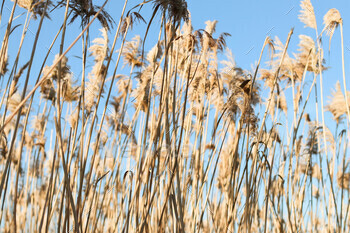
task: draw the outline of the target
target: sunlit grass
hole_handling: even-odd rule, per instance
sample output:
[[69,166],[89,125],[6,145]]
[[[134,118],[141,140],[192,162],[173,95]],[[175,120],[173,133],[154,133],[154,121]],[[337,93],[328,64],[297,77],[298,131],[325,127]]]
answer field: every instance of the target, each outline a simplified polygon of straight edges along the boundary
[[[41,1],[15,0],[10,14],[4,35],[0,53],[1,100],[0,105],[1,128],[0,147],[0,232],[350,232],[349,206],[350,174],[348,147],[349,114],[343,43],[343,21],[338,10],[332,9],[325,15],[322,30],[318,30],[313,6],[309,0],[302,1],[299,20],[315,31],[314,35],[295,35],[292,28],[284,41],[268,37],[263,41],[258,62],[252,70],[245,70],[237,66],[232,53],[225,43],[229,33],[216,32],[217,21],[207,21],[204,29],[193,29],[185,0],[155,0],[132,6],[126,0],[120,18],[113,18],[104,8],[86,1]],[[327,103],[324,99],[323,73],[327,68],[322,41],[342,44],[343,84],[336,82]],[[37,54],[39,39],[45,31],[46,20],[57,11],[64,17],[56,20],[62,24],[53,41],[46,41],[47,54]],[[23,48],[21,42],[16,53],[9,54],[9,42],[15,39],[12,32],[22,27],[21,41],[27,40],[26,28],[35,20],[38,24],[31,47]],[[26,9],[27,16],[23,25],[12,24],[18,7]],[[142,23],[147,28],[145,34],[139,35],[131,29],[138,23]],[[332,114],[336,127],[330,127],[324,116],[326,110]],[[148,7],[153,10],[150,20],[143,19],[142,7]],[[299,41],[298,49],[292,52],[288,44],[293,40]],[[72,43],[73,22],[81,26]],[[341,41],[330,41],[340,27]],[[159,28],[159,34],[149,36],[150,26]],[[73,46],[81,47],[81,54],[69,54]],[[52,47],[59,51],[53,60],[49,59]],[[97,34],[90,28],[91,24],[101,26]],[[153,46],[149,51],[145,49],[145,41]],[[30,61],[20,59],[29,53]],[[81,63],[70,61],[79,56]],[[72,73],[72,66],[80,73]]]

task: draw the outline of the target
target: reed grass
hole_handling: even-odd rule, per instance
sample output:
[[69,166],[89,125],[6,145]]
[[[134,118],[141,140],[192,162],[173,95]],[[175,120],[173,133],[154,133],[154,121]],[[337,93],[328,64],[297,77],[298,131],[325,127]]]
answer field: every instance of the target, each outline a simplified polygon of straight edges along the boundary
[[[339,10],[330,9],[324,17],[324,28],[319,32],[311,0],[301,0],[300,21],[315,31],[314,35],[294,35],[292,28],[284,41],[277,38],[266,37],[257,63],[252,71],[242,69],[236,64],[231,51],[226,44],[227,33],[216,33],[217,21],[207,21],[205,29],[193,29],[186,0],[160,0],[144,1],[134,6],[126,0],[118,16],[106,11],[107,0],[100,6],[90,1],[69,0],[61,1],[16,0],[3,3],[13,5],[8,19],[0,19],[8,22],[0,52],[1,101],[0,106],[0,226],[1,232],[285,232],[350,232],[350,226],[350,170],[348,153],[350,112],[345,70],[343,23]],[[323,78],[327,62],[323,56],[324,47],[322,41],[329,37],[329,44],[339,25],[341,39],[342,85],[337,82],[327,104],[324,100]],[[47,43],[48,50],[45,56],[38,55],[39,40],[51,22],[46,21],[54,15],[63,17],[53,19],[61,25],[53,40]],[[16,28],[23,28],[17,54],[8,53]],[[27,39],[27,30],[35,21],[39,21],[31,48],[21,47]],[[13,21],[18,10],[26,13],[24,24],[14,26]],[[144,24],[147,33],[135,36],[134,24]],[[299,38],[300,42],[297,51],[292,51],[288,43]],[[327,111],[333,116],[336,128],[324,118]],[[143,9],[147,7],[153,11],[149,19],[143,18]],[[81,68],[70,59],[81,56]],[[157,37],[148,35],[151,29],[159,29]],[[27,51],[31,51],[28,62],[21,59]],[[52,61],[49,54],[59,51]],[[76,54],[77,48],[81,42],[81,54]],[[41,65],[40,69],[34,66],[34,62]],[[78,24],[81,32],[75,32]],[[265,61],[268,51],[271,57]]]

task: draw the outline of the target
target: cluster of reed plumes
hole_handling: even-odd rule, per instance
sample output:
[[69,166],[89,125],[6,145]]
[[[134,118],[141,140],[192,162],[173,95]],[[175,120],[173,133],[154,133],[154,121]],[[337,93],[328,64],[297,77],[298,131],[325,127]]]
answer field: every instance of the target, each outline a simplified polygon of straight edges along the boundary
[[[331,9],[324,17],[324,29],[319,33],[312,4],[307,0],[301,2],[300,20],[315,31],[315,35],[299,35],[299,50],[292,54],[288,48],[290,40],[296,39],[292,29],[285,42],[267,37],[263,44],[258,62],[252,71],[244,70],[237,66],[225,41],[229,33],[215,33],[217,21],[207,21],[205,29],[193,29],[186,0],[160,0],[144,1],[134,7],[126,0],[119,20],[91,1],[74,0],[66,1],[13,0],[4,3],[13,6],[2,42],[0,57],[1,98],[0,107],[0,232],[349,232],[350,159],[347,155],[350,117],[343,56],[343,84],[337,83],[328,103],[323,102],[323,71],[327,69],[322,43],[339,30],[343,39],[343,21],[337,9]],[[38,40],[45,29],[41,27],[54,11],[64,16],[54,41],[49,42],[46,56],[36,55]],[[27,15],[17,53],[8,54],[13,32],[19,28],[13,21],[19,7],[25,8]],[[146,34],[126,41],[134,24],[147,22],[142,16],[142,7],[153,7],[153,15],[148,21]],[[32,48],[22,48],[23,41],[28,40],[26,32],[32,20],[38,21]],[[72,44],[66,44],[67,33],[77,20],[82,31]],[[81,61],[79,75],[72,72],[70,61],[72,56],[81,56]],[[333,113],[336,129],[326,128],[324,111]],[[159,28],[158,40],[152,42],[147,32],[151,26]],[[70,49],[77,43],[81,43],[81,54],[69,54]],[[103,26],[98,36],[88,28],[93,24]],[[59,52],[51,62],[48,58],[55,47]],[[271,57],[263,67],[263,55],[269,52]],[[145,41],[154,45],[149,51],[145,51]],[[31,54],[29,62],[21,58],[24,53]],[[42,67],[33,67],[33,60],[41,63]]]

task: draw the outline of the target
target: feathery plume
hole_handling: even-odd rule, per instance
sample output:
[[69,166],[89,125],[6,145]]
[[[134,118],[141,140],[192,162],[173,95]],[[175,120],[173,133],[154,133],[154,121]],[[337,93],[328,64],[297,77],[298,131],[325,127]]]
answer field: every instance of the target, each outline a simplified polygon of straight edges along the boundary
[[305,24],[305,27],[309,27],[315,29],[316,31],[317,27],[316,20],[313,6],[312,5],[310,0],[303,0],[300,5],[301,6],[300,15],[298,16],[299,20]]
[[350,175],[349,171],[348,173],[344,172],[343,174],[342,168],[341,170],[340,168],[337,174],[337,180],[338,186],[342,189],[349,190],[350,192]]
[[124,66],[127,65],[133,66],[136,67],[140,67],[142,66],[141,55],[140,47],[142,43],[141,39],[139,35],[136,35],[132,40],[125,43],[122,53],[122,55],[124,59]]
[[[335,88],[336,89],[332,91],[332,96],[329,101],[329,104],[325,106],[326,111],[332,112],[333,118],[338,124],[342,119],[343,115],[347,113],[345,97],[341,90],[341,87],[339,81],[337,81]],[[350,93],[349,91],[347,95],[349,99],[350,101]]]
[[168,14],[168,18],[170,19],[174,19],[175,22],[180,23],[181,20],[188,21],[189,17],[189,14],[187,8],[187,2],[184,0],[153,0],[154,6],[155,4],[154,8],[159,7],[160,7],[161,11],[165,12],[165,10]]
[[93,40],[93,45],[89,49],[89,50],[94,58],[95,62],[92,70],[88,76],[88,81],[85,87],[86,89],[86,93],[90,93],[87,95],[85,95],[86,101],[85,99],[86,108],[87,112],[91,112],[93,106],[94,106],[95,102],[100,90],[104,78],[106,73],[106,68],[104,64],[108,51],[108,37],[106,28],[99,29],[102,34],[102,38],[97,38]]
[[[44,16],[50,19],[50,17],[47,11],[44,12],[45,9],[45,4],[48,4],[47,8],[50,8],[48,7],[52,6],[52,2],[49,0],[44,1],[42,0],[18,0],[17,3],[19,6],[33,13],[34,20],[35,19],[37,19],[38,15],[40,16],[44,13]],[[10,0],[14,2],[16,0]]]
[[9,96],[11,96],[16,92],[18,88],[17,86],[19,79],[26,68],[28,67],[29,63],[28,61],[24,66],[22,66],[15,76],[14,75],[13,80],[10,87]]
[[[14,112],[17,108],[21,102],[21,96],[17,91],[16,93],[9,97],[8,104],[8,109],[12,112]],[[27,111],[27,107],[25,105],[22,109],[21,115],[25,115]]]
[[161,57],[162,53],[162,48],[160,44],[161,43],[157,43],[148,53],[147,56],[147,60],[150,64],[154,64],[157,60],[158,59]]
[[[70,9],[72,13],[72,17],[69,23],[70,23],[74,22],[80,15],[81,21],[81,25],[83,29],[89,22],[90,17],[94,16],[101,8],[100,6],[94,5],[93,6],[92,0],[71,0],[69,4]],[[112,17],[103,9],[102,9],[100,14],[97,17],[97,19],[103,27],[107,30],[109,30],[113,25],[114,21]],[[61,6],[65,6],[65,1],[63,1],[58,4]]]
[[78,100],[79,98],[80,93],[79,92],[79,87],[80,86],[76,87],[73,86],[74,82],[72,79],[73,75],[71,73],[70,75],[66,75],[66,76],[61,84],[62,85],[61,90],[62,90],[62,94],[64,101],[70,102]]
[[342,19],[340,14],[338,10],[334,8],[332,9],[331,9],[324,15],[323,22],[324,20],[323,24],[325,25],[324,30],[326,30],[326,34],[330,37],[329,40],[329,45],[331,44],[331,40],[335,30],[339,25],[340,24],[342,24]]
[[[299,80],[301,80],[302,79],[305,68],[307,65],[307,71],[313,72],[316,74],[318,74],[321,68],[322,71],[327,69],[328,68],[324,67],[323,51],[317,51],[314,40],[310,37],[306,35],[300,35],[299,37],[300,41],[298,49],[299,53],[295,55],[296,59],[297,75]],[[321,55],[321,63],[323,64],[319,64],[319,58]]]

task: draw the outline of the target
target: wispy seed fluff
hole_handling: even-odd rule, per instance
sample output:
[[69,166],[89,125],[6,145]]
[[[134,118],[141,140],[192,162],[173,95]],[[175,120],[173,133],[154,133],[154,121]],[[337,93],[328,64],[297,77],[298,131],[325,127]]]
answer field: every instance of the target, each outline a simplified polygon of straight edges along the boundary
[[317,27],[316,20],[313,6],[312,5],[310,0],[305,0],[301,2],[300,7],[301,5],[300,15],[298,16],[299,20],[305,24],[305,27],[309,27],[315,29],[316,31]]
[[338,10],[334,8],[332,9],[330,9],[325,15],[323,19],[325,21],[323,22],[326,28],[331,29],[327,32],[328,36],[329,34],[333,34],[334,30],[338,25],[342,23],[342,19],[340,14]]
[[148,105],[150,101],[149,96],[152,87],[151,86],[151,80],[153,75],[154,75],[155,82],[154,80],[155,88],[155,89],[152,95],[158,94],[161,92],[160,91],[157,87],[161,86],[161,82],[160,77],[162,77],[162,70],[160,69],[159,68],[155,74],[153,74],[153,69],[150,65],[146,69],[141,72],[137,74],[136,78],[138,79],[138,83],[136,88],[132,90],[131,96],[136,99],[135,100],[134,104],[135,108],[140,108],[142,111],[147,112]]
[[61,84],[62,85],[61,89],[62,91],[62,95],[64,99],[64,101],[70,102],[78,100],[80,94],[79,91],[79,87],[74,87],[73,84],[75,83],[73,79],[72,80],[73,76],[72,74],[66,76]]
[[[48,4],[48,8],[53,3],[49,0],[43,1],[45,0],[18,0],[17,3],[19,6],[33,13],[33,18],[36,19],[44,13],[44,16],[50,18],[48,12],[44,12],[45,8],[45,5]],[[14,0],[10,0],[14,2],[16,1]]]
[[[61,78],[63,78],[68,74],[70,73],[70,68],[67,63],[68,62],[68,58],[64,56],[61,60]],[[51,79],[56,80],[59,78],[58,75],[58,68],[59,70],[58,64],[52,71],[49,75]],[[43,75],[46,75],[52,67],[46,66],[45,66],[43,70]],[[54,59],[53,64],[55,64],[58,60],[60,56],[59,54],[56,54]]]
[[[332,91],[332,96],[330,97],[329,104],[325,106],[325,109],[333,114],[333,118],[339,124],[344,114],[346,114],[347,111],[346,106],[346,101],[344,95],[341,90],[341,87],[339,81],[337,81],[336,85],[335,90]],[[350,95],[349,91],[347,94],[348,97]]]
[[[64,100],[70,102],[78,99],[78,88],[73,87],[72,74],[69,67],[68,62],[68,58],[64,56],[61,60],[61,72],[59,78],[59,65],[53,68],[54,69],[50,72],[51,68],[52,70],[53,65],[44,67],[42,73],[44,77],[47,76],[49,77],[41,84],[40,89],[41,94],[42,92],[42,97],[49,100],[54,100],[56,97],[56,92],[55,88],[54,81],[61,80],[61,84],[62,96]],[[60,56],[56,54],[54,59],[53,64],[56,64]]]
[[337,174],[337,182],[338,186],[342,189],[350,190],[350,173],[343,173],[340,169]]
[[125,43],[122,53],[122,55],[124,59],[124,66],[127,65],[134,67],[140,67],[142,66],[141,55],[140,47],[142,42],[140,37],[141,36],[137,35],[132,40]]
[[307,70],[312,72],[316,72],[317,73],[319,69],[318,64],[319,59],[319,54],[317,53],[315,44],[314,40],[310,37],[306,35],[299,35],[300,43],[299,42],[299,47],[298,51],[301,52],[297,54],[296,57],[298,63],[301,67],[301,73],[303,73],[306,66],[307,64]]
[[[15,93],[11,96],[9,97],[8,104],[8,108],[10,112],[14,112],[17,108],[21,102],[21,95],[17,92]],[[27,107],[25,106],[22,108],[21,115],[25,115],[27,111]]]
[[93,40],[93,45],[89,49],[89,50],[94,58],[95,64],[91,72],[88,76],[88,81],[85,88],[85,107],[87,112],[91,112],[93,106],[94,106],[95,102],[100,90],[103,80],[105,76],[106,70],[106,66],[103,64],[108,52],[108,40],[107,29],[103,28],[100,30],[102,34],[102,38],[97,38]]
[[331,40],[335,30],[339,25],[340,24],[342,24],[342,19],[340,14],[338,10],[334,8],[332,9],[330,9],[325,15],[323,19],[324,21],[323,23],[325,26],[324,30],[326,30],[326,34],[330,37],[329,40],[329,45],[331,42]]
[[161,57],[162,53],[162,48],[160,44],[161,43],[157,43],[148,53],[147,56],[147,60],[150,64],[154,64],[157,60],[158,59]]

